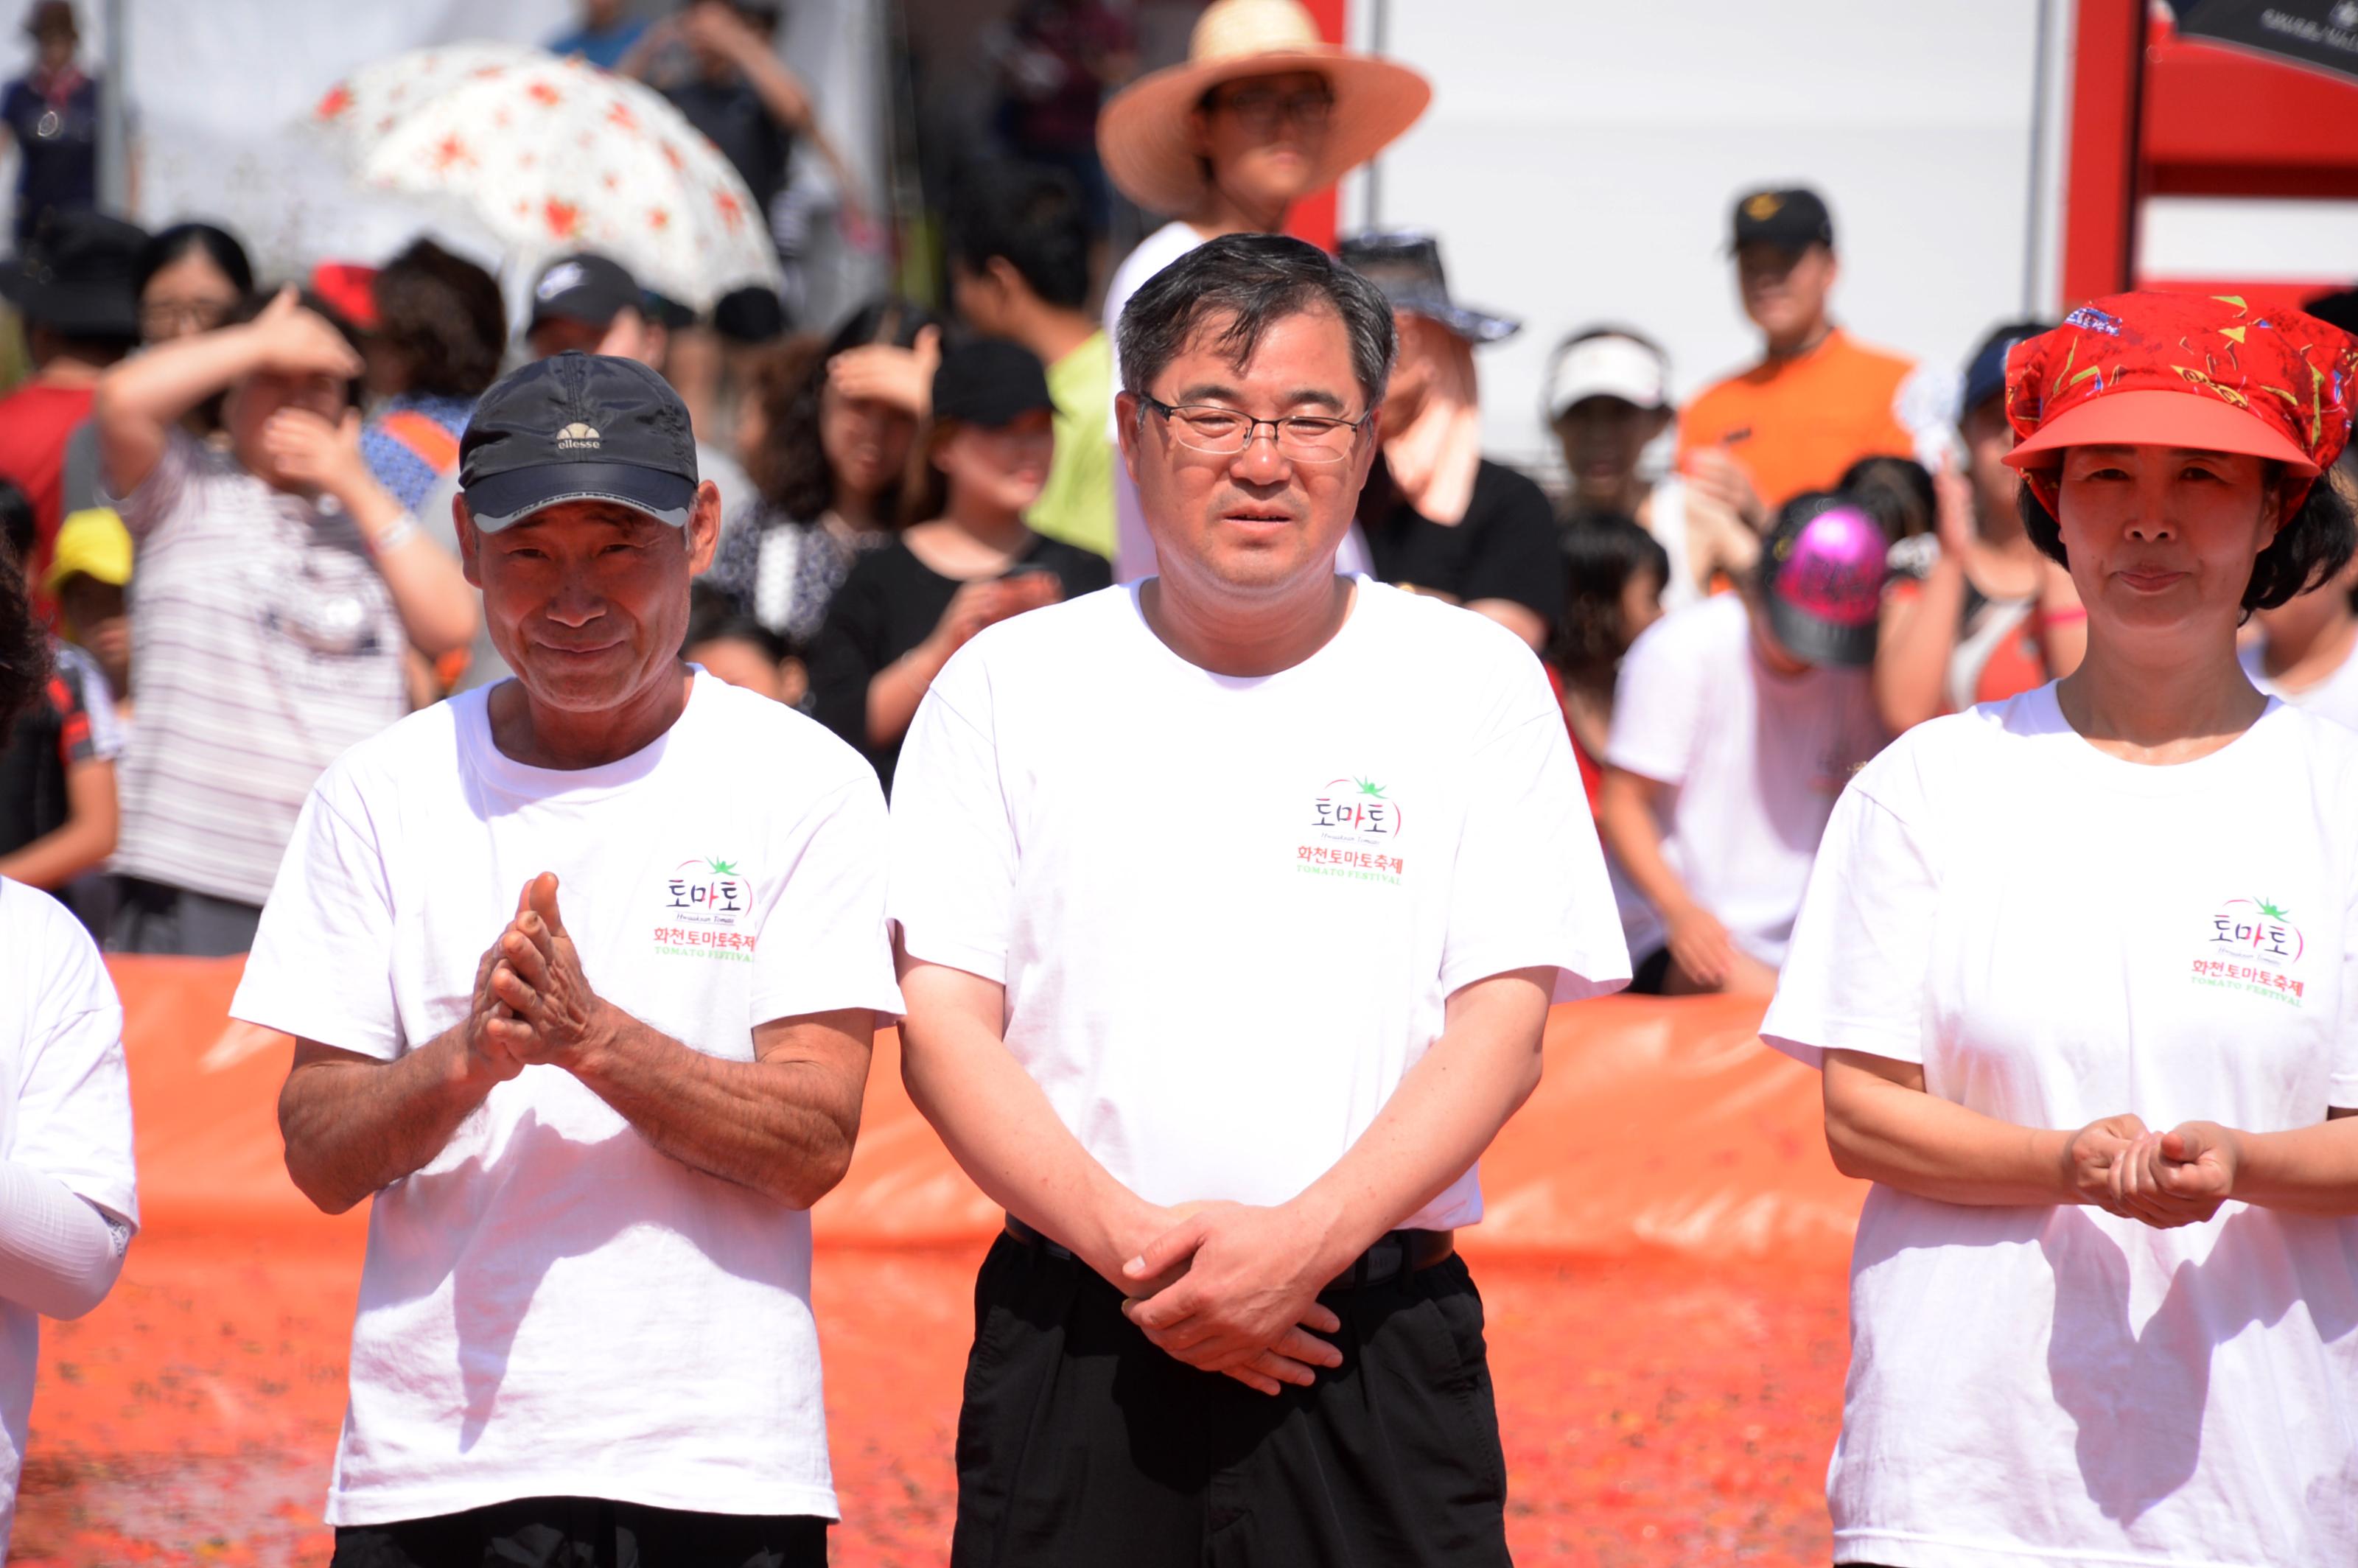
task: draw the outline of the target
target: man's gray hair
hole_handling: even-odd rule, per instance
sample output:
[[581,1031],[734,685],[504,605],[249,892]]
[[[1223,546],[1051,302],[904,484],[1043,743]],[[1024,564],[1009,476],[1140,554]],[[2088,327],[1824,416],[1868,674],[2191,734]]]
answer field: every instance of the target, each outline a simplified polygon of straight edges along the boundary
[[1349,338],[1353,369],[1369,409],[1382,402],[1395,353],[1393,307],[1373,284],[1316,247],[1288,236],[1238,232],[1206,242],[1155,275],[1125,303],[1116,331],[1123,386],[1133,393],[1147,394],[1153,381],[1185,349],[1205,322],[1226,318],[1215,344],[1238,367],[1249,362],[1265,332],[1281,319],[1307,311],[1329,308],[1339,316]]

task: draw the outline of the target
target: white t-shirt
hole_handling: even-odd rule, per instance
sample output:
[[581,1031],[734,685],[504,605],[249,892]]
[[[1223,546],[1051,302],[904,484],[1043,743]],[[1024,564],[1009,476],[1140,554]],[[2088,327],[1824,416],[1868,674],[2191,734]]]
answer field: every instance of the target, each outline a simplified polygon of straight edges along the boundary
[[[1135,292],[1153,276],[1206,242],[1191,224],[1175,219],[1141,239],[1114,272],[1108,287],[1103,308],[1104,328],[1116,351],[1115,389],[1123,385],[1119,359],[1119,322],[1122,309]],[[1114,484],[1118,532],[1113,572],[1117,582],[1130,583],[1157,574],[1157,553],[1141,510],[1136,487],[1120,459],[1119,410],[1109,408],[1109,428],[1115,443]],[[1336,570],[1343,576],[1370,574],[1372,566],[1362,531],[1355,520],[1337,552]]]
[[1685,481],[1673,473],[1654,483],[1647,505],[1647,528],[1668,556],[1670,570],[1660,598],[1664,613],[1672,613],[1701,602],[1707,593],[1694,579],[1692,544],[1686,511]]
[[[809,1286],[808,1216],[666,1157],[578,1078],[539,1065],[498,1087],[429,1163],[375,1195],[351,1361],[351,1399],[327,1509],[331,1525],[376,1523],[457,1512],[525,1496],[579,1495],[719,1514],[835,1514]],[[686,710],[665,735],[624,761],[571,773],[528,768],[496,749],[481,689],[416,714],[336,762],[307,802],[232,1010],[236,1018],[389,1061],[463,1019],[479,962],[536,873],[557,873],[559,906],[593,988],[632,1016],[708,1054],[749,1061],[757,1023],[839,1008],[899,1009],[883,929],[886,816],[874,773],[853,751],[793,710],[698,673]]]
[[[1630,969],[1562,717],[1540,666],[1518,639],[1481,616],[1358,579],[1353,613],[1326,646],[1296,667],[1254,680],[1215,676],[1174,654],[1143,622],[1133,587],[1107,589],[991,627],[951,660],[920,708],[895,776],[891,912],[913,956],[1004,983],[1007,1044],[1086,1149],[1124,1184],[1153,1203],[1219,1198],[1269,1205],[1291,1199],[1339,1160],[1441,1032],[1446,997],[1472,982],[1525,967],[1556,967],[1558,1000],[1618,989]],[[1472,1170],[1405,1225],[1441,1229],[1479,1218],[1479,1190]]]
[[2358,649],[2325,679],[2299,691],[2289,691],[2276,684],[2265,672],[2262,645],[2256,641],[2241,648],[2240,654],[2245,673],[2259,690],[2349,729],[2358,730]]
[[1759,659],[1742,597],[1725,593],[1657,622],[1632,646],[1620,671],[1606,758],[1610,764],[1672,787],[1663,830],[1665,857],[1696,901],[1722,923],[1737,946],[1770,967],[1780,963],[1822,832],[1842,787],[1885,741],[1866,669],[1822,667],[1790,676],[1770,670]]
[[[77,1195],[135,1227],[137,1218],[131,1113],[119,1000],[92,940],[79,922],[49,895],[13,881],[0,878],[0,1159],[55,1178]],[[31,1308],[0,1300],[0,1557],[5,1554],[36,1381],[39,1317]]]
[[[2158,1130],[2198,1118],[2260,1132],[2317,1123],[2358,1094],[2358,736],[2278,704],[2220,752],[2178,766],[2136,766],[2097,752],[2063,720],[2050,686],[1914,728],[1855,779],[1831,823],[1763,1036],[1809,1065],[1834,1048],[1922,1064],[1928,1092],[2016,1125],[2066,1130],[2127,1111]],[[1875,1185],[1860,1218],[1852,1269],[1853,1359],[1829,1486],[1837,1560],[1919,1568],[2081,1563],[2343,1568],[2358,1560],[2358,1223],[2227,1203],[2212,1222],[2163,1231],[2087,1206],[1978,1207],[1940,1203]]]

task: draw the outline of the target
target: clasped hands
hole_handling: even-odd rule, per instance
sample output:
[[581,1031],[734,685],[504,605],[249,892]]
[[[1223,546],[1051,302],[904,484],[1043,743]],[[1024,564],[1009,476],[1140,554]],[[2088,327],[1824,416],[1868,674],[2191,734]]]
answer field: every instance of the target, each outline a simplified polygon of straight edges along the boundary
[[2095,1121],[2070,1137],[2065,1152],[2069,1179],[2082,1201],[2160,1229],[2209,1221],[2233,1193],[2241,1157],[2240,1136],[2231,1129],[2208,1121],[2189,1121],[2167,1132],[2153,1132],[2134,1114],[2121,1114]]
[[514,918],[481,958],[465,1039],[470,1070],[499,1081],[512,1080],[526,1065],[568,1065],[600,1041],[611,1023],[611,1011],[590,987],[557,906],[557,877],[545,872],[525,884]]
[[1116,1282],[1129,1294],[1122,1310],[1151,1343],[1189,1367],[1230,1377],[1264,1394],[1277,1395],[1284,1385],[1310,1386],[1319,1368],[1342,1365],[1340,1348],[1317,1336],[1340,1331],[1340,1318],[1315,1297],[1339,1270],[1325,1264],[1326,1231],[1299,1201],[1271,1207],[1222,1202],[1187,1205],[1161,1212],[1171,1223],[1122,1266]]

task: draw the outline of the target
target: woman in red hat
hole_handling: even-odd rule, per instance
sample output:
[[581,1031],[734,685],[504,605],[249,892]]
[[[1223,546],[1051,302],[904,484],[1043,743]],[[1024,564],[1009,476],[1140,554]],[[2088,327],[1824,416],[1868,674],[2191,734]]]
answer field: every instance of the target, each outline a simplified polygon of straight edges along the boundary
[[2321,475],[2348,439],[2358,343],[2323,323],[2229,298],[2133,294],[2095,301],[2011,354],[2006,402],[2030,536],[2070,572],[2089,613],[2086,659],[2063,681],[1915,728],[1857,774],[1827,830],[1763,1037],[1823,1073],[1828,1142],[1841,1169],[1875,1182],[1859,1221],[1851,1278],[1854,1354],[1829,1488],[1837,1563],[2351,1564],[2358,1547],[2358,737],[2255,691],[2236,655],[2244,619],[2331,579],[2353,554],[2352,506]]

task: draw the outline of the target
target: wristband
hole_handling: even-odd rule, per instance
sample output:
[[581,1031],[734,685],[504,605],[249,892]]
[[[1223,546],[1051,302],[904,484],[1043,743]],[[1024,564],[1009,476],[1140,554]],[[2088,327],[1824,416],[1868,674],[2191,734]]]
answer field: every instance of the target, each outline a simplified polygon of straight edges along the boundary
[[395,521],[381,530],[368,545],[373,556],[381,557],[400,546],[421,532],[412,513],[404,511]]

